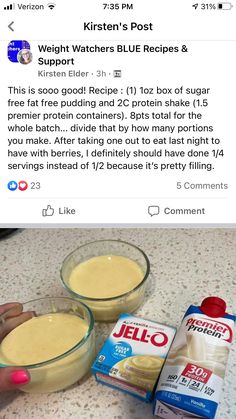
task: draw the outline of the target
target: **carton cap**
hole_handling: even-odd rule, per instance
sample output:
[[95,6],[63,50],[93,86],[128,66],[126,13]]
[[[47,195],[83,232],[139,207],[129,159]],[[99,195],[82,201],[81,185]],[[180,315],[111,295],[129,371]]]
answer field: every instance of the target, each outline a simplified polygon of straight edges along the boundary
[[205,314],[210,317],[223,317],[226,313],[226,302],[222,299],[218,297],[211,296],[204,299],[201,304],[200,308],[203,312]]

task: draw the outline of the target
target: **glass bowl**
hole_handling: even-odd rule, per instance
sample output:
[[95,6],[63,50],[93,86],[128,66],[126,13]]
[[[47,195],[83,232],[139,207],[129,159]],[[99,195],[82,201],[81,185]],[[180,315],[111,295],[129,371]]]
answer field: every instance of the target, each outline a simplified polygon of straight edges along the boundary
[[[13,366],[26,368],[30,372],[31,379],[30,383],[21,387],[21,390],[30,393],[43,393],[52,392],[66,388],[82,378],[89,370],[95,356],[95,348],[94,321],[93,316],[89,308],[82,303],[66,297],[47,297],[30,301],[23,304],[23,311],[33,311],[36,317],[49,314],[60,313],[68,314],[79,317],[82,320],[85,327],[85,333],[81,340],[72,339],[77,343],[66,351],[55,357],[42,362],[29,364],[22,363],[22,365],[8,362],[6,362],[6,356],[4,359],[1,349],[1,345],[3,349],[4,340],[10,337],[11,332],[5,337],[0,345],[0,367]],[[0,325],[5,322],[4,317],[9,316],[9,311],[0,317]],[[29,346],[32,346],[29,353],[33,353],[36,348],[30,341]],[[65,334],[62,322],[61,329],[61,333],[64,339]],[[17,326],[13,331],[17,331]],[[24,325],[28,322],[27,320]]]
[[[150,266],[149,259],[143,251],[137,247],[127,242],[115,240],[99,240],[81,246],[68,255],[63,262],[60,273],[62,282],[65,288],[70,294],[74,298],[83,302],[92,310],[95,320],[100,321],[115,321],[121,313],[126,312],[130,313],[136,310],[143,301],[145,289],[150,270]],[[72,289],[69,281],[71,274],[75,267],[88,260],[98,256],[105,256],[109,257],[116,256],[121,256],[127,258],[135,263],[141,271],[141,280],[132,289],[115,296],[103,298],[95,298],[90,295],[81,295]],[[96,281],[96,271],[94,277]],[[122,276],[118,280],[122,281]],[[117,268],[116,275],[116,282],[117,278]],[[109,286],[105,289],[109,290]]]

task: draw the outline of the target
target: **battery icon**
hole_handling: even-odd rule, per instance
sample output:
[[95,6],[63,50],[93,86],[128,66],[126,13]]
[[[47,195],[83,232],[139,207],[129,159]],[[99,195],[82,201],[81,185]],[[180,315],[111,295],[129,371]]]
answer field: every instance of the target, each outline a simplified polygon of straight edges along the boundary
[[221,2],[223,3],[218,3],[218,9],[223,10],[231,10],[233,6],[230,2]]

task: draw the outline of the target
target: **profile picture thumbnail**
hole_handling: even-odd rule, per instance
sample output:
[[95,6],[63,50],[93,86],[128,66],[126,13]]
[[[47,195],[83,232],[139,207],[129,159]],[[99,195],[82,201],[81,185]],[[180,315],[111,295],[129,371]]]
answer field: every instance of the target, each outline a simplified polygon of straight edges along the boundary
[[32,60],[32,54],[30,50],[26,49],[23,49],[19,51],[17,55],[17,61],[22,64],[29,64]]
[[8,45],[8,60],[14,63],[29,64],[32,60],[32,54],[30,50],[30,45],[28,41],[24,40],[12,40]]

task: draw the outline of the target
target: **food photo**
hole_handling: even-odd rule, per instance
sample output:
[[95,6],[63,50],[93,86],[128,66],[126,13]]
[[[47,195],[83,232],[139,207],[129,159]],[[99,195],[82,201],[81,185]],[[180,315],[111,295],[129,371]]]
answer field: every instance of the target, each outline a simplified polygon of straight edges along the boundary
[[236,367],[235,323],[236,317],[236,230],[228,228],[169,228],[72,228],[34,229],[5,230],[0,237],[0,277],[1,283],[0,306],[0,418],[36,418],[125,419],[157,418],[162,419],[192,418],[215,419],[234,419],[236,415],[236,389],[234,382]]

